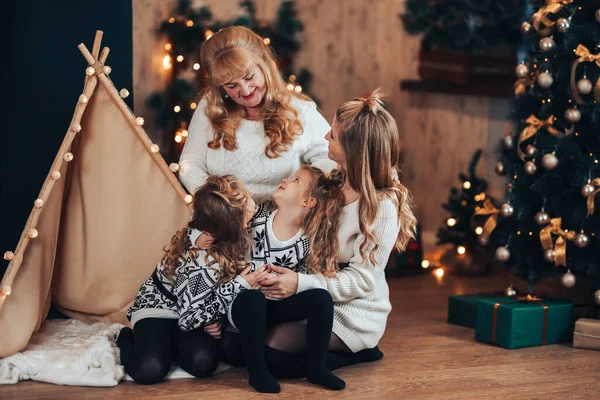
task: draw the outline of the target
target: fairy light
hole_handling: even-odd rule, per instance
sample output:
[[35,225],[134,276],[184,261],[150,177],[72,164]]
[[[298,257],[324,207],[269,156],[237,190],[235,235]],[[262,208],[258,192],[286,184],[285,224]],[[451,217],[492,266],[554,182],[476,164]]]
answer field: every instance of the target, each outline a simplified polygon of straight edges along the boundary
[[448,218],[447,220],[447,224],[450,228],[451,227],[455,226],[457,221],[456,220],[455,218]]
[[39,199],[39,198],[34,201],[34,207],[38,209],[41,209],[43,207],[44,203],[43,199]]
[[169,169],[173,172],[177,172],[179,169],[179,164],[177,163],[172,163],[169,165]]
[[103,69],[102,68],[104,74],[108,75],[110,74],[112,70],[110,66],[104,66]]
[[270,38],[264,38],[263,41],[265,45],[269,45],[271,42]]
[[290,83],[290,84],[287,85],[287,90],[291,91],[294,90],[294,85]]
[[10,261],[10,260],[14,259],[14,253],[11,251],[6,251],[3,256],[4,260]]
[[121,98],[127,98],[129,95],[130,94],[128,90],[124,88],[120,90],[119,94]]
[[459,254],[466,254],[464,253],[468,250],[464,248],[466,247],[464,246],[459,246],[456,248],[456,252]]
[[467,190],[471,188],[471,182],[469,181],[465,181],[463,184],[463,188]]
[[173,109],[175,113],[179,113],[181,111],[181,107],[178,105],[174,106],[174,109]]
[[190,108],[193,110],[195,110],[197,107],[197,103],[193,102],[190,104]]
[[291,82],[295,82],[296,78],[296,76],[294,75],[290,75],[289,77],[289,81]]
[[191,20],[188,20],[186,23],[187,27],[192,27],[194,24],[195,23]]
[[7,296],[11,294],[12,290],[10,285],[5,285],[2,287],[1,294],[2,294]]
[[155,154],[159,152],[159,146],[155,144],[152,144],[150,148],[151,152]]
[[172,68],[171,56],[167,54],[167,55],[164,56],[162,63],[164,69],[167,70]]
[[475,228],[475,232],[477,235],[481,235],[483,232],[483,228],[480,226],[479,226]]
[[135,124],[138,126],[142,126],[144,123],[144,118],[140,117],[137,117],[135,120]]
[[206,30],[204,34],[205,35],[205,39],[207,40],[211,38],[214,34],[214,32],[213,31],[209,29],[210,30]]
[[59,171],[53,171],[51,174],[52,179],[55,180],[59,180],[61,177],[61,175]]
[[87,68],[86,69],[86,75],[91,76],[95,74],[95,70],[93,66],[92,68],[91,66]]
[[73,126],[73,131],[77,133],[81,131],[81,129],[82,129],[80,124],[77,124]]
[[200,69],[200,64],[198,63],[194,63],[193,65],[193,69],[197,71],[198,70]]
[[172,24],[175,22],[175,18],[174,17],[170,17],[172,18],[169,18],[168,22]]
[[182,129],[181,136],[185,138],[186,137],[188,136],[188,131],[184,129],[183,131]]
[[182,62],[184,59],[183,55],[178,55],[176,59],[178,62]]
[[302,92],[302,87],[299,85],[297,85],[294,90],[295,90],[296,93],[298,93]]
[[424,269],[425,269],[429,268],[430,264],[431,263],[427,260],[423,260],[421,263],[421,267]]
[[28,235],[31,239],[35,239],[39,234],[39,233],[36,228],[32,228],[28,230]]
[[438,268],[435,270],[435,274],[438,278],[442,278],[444,275],[444,270],[442,268]]
[[81,94],[83,95],[80,95],[79,100],[80,103],[84,104],[88,102],[88,98],[85,94]]
[[166,51],[170,51],[172,49],[172,45],[170,43],[166,43],[164,47],[164,48]]
[[72,153],[70,152],[68,152],[63,155],[63,159],[65,162],[69,162],[73,160],[74,157]]
[[186,204],[190,204],[193,200],[193,199],[192,195],[189,195],[189,194],[184,197],[184,201]]
[[181,143],[182,141],[182,137],[180,135],[176,135],[174,139],[176,141],[174,142]]

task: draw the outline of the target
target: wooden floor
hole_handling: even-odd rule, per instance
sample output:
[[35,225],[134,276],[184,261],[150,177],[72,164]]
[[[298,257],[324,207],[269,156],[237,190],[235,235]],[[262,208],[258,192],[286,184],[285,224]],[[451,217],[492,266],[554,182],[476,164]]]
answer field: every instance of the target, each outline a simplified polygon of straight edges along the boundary
[[510,350],[475,342],[472,329],[446,324],[447,295],[490,290],[500,290],[507,285],[508,279],[504,270],[485,277],[472,278],[447,276],[440,280],[430,274],[389,279],[393,308],[385,335],[379,346],[385,354],[384,359],[378,362],[345,368],[337,372],[347,383],[346,389],[340,392],[326,391],[300,380],[282,380],[282,393],[278,395],[264,395],[253,391],[247,384],[246,370],[232,369],[207,380],[177,380],[151,386],[144,386],[127,382],[111,388],[66,387],[25,381],[15,385],[0,386],[0,399],[151,399],[256,399],[276,396],[281,399],[294,398],[403,399],[596,399],[600,398],[600,352],[588,350],[575,349],[569,344]]

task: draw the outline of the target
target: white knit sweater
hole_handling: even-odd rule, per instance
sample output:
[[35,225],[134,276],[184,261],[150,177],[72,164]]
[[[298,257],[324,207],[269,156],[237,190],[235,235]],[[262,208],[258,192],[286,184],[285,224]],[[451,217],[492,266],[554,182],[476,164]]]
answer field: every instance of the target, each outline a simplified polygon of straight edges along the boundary
[[310,275],[298,273],[298,292],[319,287],[328,291],[335,302],[333,332],[354,352],[376,346],[384,333],[391,306],[389,299],[389,290],[385,277],[384,269],[400,229],[398,210],[393,200],[388,198],[380,201],[377,216],[371,228],[379,247],[375,253],[376,262],[375,267],[362,259],[359,249],[364,239],[359,227],[358,200],[345,206],[342,213],[338,235],[339,242],[338,261],[349,264],[331,278],[327,278],[320,274]]
[[328,144],[324,137],[331,127],[317,109],[315,103],[292,97],[291,104],[298,112],[300,121],[303,128],[303,134],[297,137],[288,151],[273,160],[265,156],[265,149],[269,141],[265,134],[263,121],[243,120],[236,134],[238,148],[232,151],[226,150],[222,147],[215,150],[208,148],[207,143],[213,139],[214,130],[205,112],[206,102],[203,98],[193,116],[189,128],[189,133],[180,160],[179,178],[190,193],[194,193],[197,188],[203,184],[209,174],[220,175],[233,174],[244,183],[258,203],[269,199],[283,178],[289,178],[300,166],[302,161],[308,162],[328,173],[338,165],[328,158]]

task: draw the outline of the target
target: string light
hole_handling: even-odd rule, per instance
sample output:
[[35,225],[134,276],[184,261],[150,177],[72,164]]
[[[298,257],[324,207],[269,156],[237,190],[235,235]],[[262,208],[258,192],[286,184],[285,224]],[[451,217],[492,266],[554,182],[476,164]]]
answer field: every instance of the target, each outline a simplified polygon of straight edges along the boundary
[[12,290],[10,285],[4,285],[2,288],[2,289],[1,293],[7,296],[11,294]]
[[264,38],[263,41],[265,45],[269,45],[271,42],[270,38]]
[[466,250],[467,249],[463,246],[458,246],[457,249],[457,253],[461,255],[464,254],[465,254]]
[[120,90],[119,94],[121,98],[127,98],[129,95],[130,94],[128,90],[124,88]]
[[156,154],[157,153],[159,152],[159,146],[155,144],[152,144],[150,148],[151,152]]
[[174,17],[170,17],[172,18],[169,18],[168,22],[171,23],[171,24],[175,22],[175,18]]
[[110,74],[112,70],[110,66],[104,66],[103,69],[103,73],[107,75],[109,75]]
[[190,20],[189,19],[186,23],[186,24],[188,27],[192,27],[194,24],[194,22]]
[[135,124],[138,126],[142,126],[144,123],[144,118],[140,117],[137,117],[135,120]]
[[463,184],[463,188],[467,190],[471,188],[471,185],[470,181],[465,181]]
[[200,69],[200,64],[198,63],[194,63],[193,68],[193,69],[197,71],[198,70]]
[[204,34],[205,35],[205,39],[207,40],[211,38],[212,37],[214,33],[213,31],[209,29],[210,30],[206,30]]
[[302,91],[302,87],[299,85],[297,85],[294,90],[295,90],[296,93],[300,93]]
[[86,75],[91,76],[95,74],[95,70],[93,66],[92,68],[91,66],[87,68],[86,69]]
[[38,209],[42,208],[44,204],[44,202],[43,200],[38,198],[34,202],[34,207]]
[[183,138],[179,135],[176,135],[174,139],[176,141],[174,142],[181,143],[182,139]]
[[181,107],[179,105],[175,105],[177,106],[174,106],[174,112],[179,113],[181,111]]
[[183,55],[178,55],[176,59],[178,62],[182,62],[184,59]]
[[429,268],[430,264],[431,263],[427,260],[423,260],[421,263],[421,267],[424,269],[425,269]]
[[192,195],[189,195],[189,194],[184,197],[184,201],[186,204],[190,204],[193,200],[193,199]]
[[483,232],[483,228],[480,226],[479,226],[475,228],[475,232],[477,235],[481,235]]
[[438,278],[442,278],[444,275],[444,270],[442,268],[438,268],[435,270],[435,274]]
[[287,90],[291,91],[294,90],[294,85],[290,83],[290,84],[287,85]]
[[296,76],[294,75],[290,75],[289,77],[289,81],[291,82],[295,82],[296,78]]
[[195,110],[197,107],[197,103],[193,102],[190,104],[190,108],[193,110]]
[[8,261],[14,259],[14,253],[11,251],[6,251],[4,254],[3,258]]
[[169,169],[173,172],[175,173],[176,172],[179,170],[179,164],[177,163],[172,163],[169,165]]
[[28,230],[28,235],[31,239],[35,239],[38,235],[39,234],[37,230],[34,228],[32,228]]
[[182,129],[181,136],[185,138],[186,137],[188,136],[188,131],[184,129],[183,131]]
[[58,171],[53,171],[51,175],[52,179],[57,180],[59,180],[61,176],[60,172]]
[[456,225],[456,221],[457,222],[455,218],[448,218],[447,221],[447,225],[451,227]]
[[166,43],[164,47],[167,51],[171,50],[172,46],[170,43]]
[[74,157],[72,153],[68,152],[64,154],[63,159],[65,162],[69,162],[73,160]]
[[73,127],[73,131],[77,133],[81,131],[81,129],[82,129],[80,124],[75,125]]
[[79,96],[79,102],[83,104],[87,103],[88,101],[88,97],[84,94],[83,94]]

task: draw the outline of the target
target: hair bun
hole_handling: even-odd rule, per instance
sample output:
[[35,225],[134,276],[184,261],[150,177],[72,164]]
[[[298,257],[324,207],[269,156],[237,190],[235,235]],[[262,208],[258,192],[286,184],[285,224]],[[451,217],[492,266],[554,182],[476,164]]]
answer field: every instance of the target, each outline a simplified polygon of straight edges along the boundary
[[383,102],[381,98],[385,97],[380,87],[378,87],[365,98],[358,99],[363,102],[364,108],[367,108],[370,112],[375,113],[379,112],[383,107]]
[[345,181],[345,175],[343,171],[338,170],[334,170],[331,174],[324,174],[319,177],[318,182],[318,186],[325,190],[330,191],[334,189],[341,189]]

